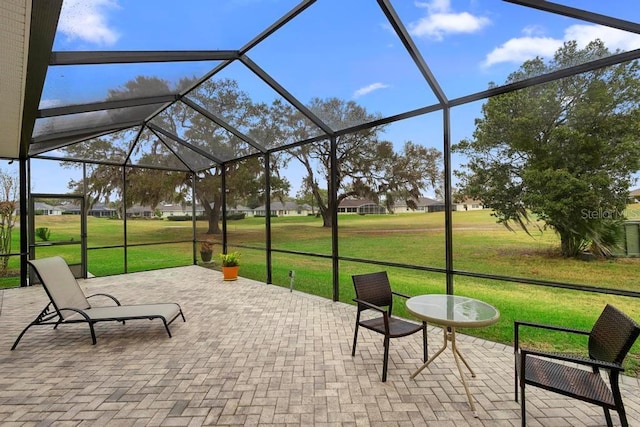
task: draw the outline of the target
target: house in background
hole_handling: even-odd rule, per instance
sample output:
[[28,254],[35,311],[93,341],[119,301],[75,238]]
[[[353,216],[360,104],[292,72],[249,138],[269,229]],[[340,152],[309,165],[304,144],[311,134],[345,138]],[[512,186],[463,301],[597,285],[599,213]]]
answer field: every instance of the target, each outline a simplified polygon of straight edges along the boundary
[[404,200],[396,203],[393,209],[394,214],[410,213],[421,212],[433,212],[444,211],[444,202],[437,200],[425,197],[420,197],[416,202],[417,207],[415,210],[410,208]]
[[[176,204],[170,203],[161,203],[157,208],[162,218],[165,218],[173,216],[190,217],[193,215],[193,209],[191,205],[184,205],[177,203]],[[204,215],[204,209],[201,204],[196,204],[195,209],[195,213],[196,217]]]
[[[34,202],[34,210],[36,215],[62,215],[63,208],[59,206],[52,206],[46,203],[40,202]],[[19,209],[17,209],[17,213],[19,214]]]
[[[110,207],[103,203],[97,203],[89,210],[88,215],[99,218],[109,218],[117,216],[117,209]],[[73,215],[80,215],[80,206],[70,204],[65,207],[65,213]]]
[[462,211],[481,210],[485,208],[481,201],[469,198],[467,198],[460,201],[454,203],[453,208],[454,211]]
[[383,206],[372,201],[364,199],[343,199],[339,204],[337,212],[340,214],[362,214],[360,215],[369,214],[386,214],[386,208]]
[[[229,207],[227,214],[244,214],[244,218],[255,216],[255,210],[246,206],[242,205],[237,205],[233,208]],[[264,207],[262,207],[263,209],[264,211]]]
[[128,208],[126,214],[128,218],[152,218],[154,215],[154,211],[150,206],[145,206],[135,205],[130,208]]
[[[272,201],[270,207],[271,216],[276,216],[280,217],[285,216],[306,216],[311,213],[311,206],[307,204],[300,205],[296,202],[290,201],[283,203],[279,201]],[[253,209],[253,216],[266,216],[266,204]]]
[[640,188],[633,190],[630,191],[629,196],[629,203],[640,203]]

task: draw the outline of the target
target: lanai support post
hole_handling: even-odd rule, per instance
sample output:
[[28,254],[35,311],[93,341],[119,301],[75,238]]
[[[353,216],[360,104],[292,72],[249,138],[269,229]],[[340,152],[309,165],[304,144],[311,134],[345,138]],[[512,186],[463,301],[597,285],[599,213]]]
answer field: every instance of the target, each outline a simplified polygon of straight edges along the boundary
[[25,288],[28,284],[27,263],[29,249],[28,248],[28,235],[26,231],[28,230],[28,216],[33,213],[28,212],[28,205],[29,173],[28,175],[29,160],[25,158],[21,158],[19,161],[19,187],[20,199],[19,203],[20,213],[20,286]]
[[329,194],[331,211],[330,213],[332,220],[332,252],[333,294],[333,301],[339,301],[339,261],[338,218],[337,213],[338,209],[337,202],[337,187],[338,183],[337,172],[338,168],[337,153],[337,138],[333,135],[330,139],[330,161],[331,169],[329,190]]
[[266,283],[268,284],[272,284],[272,247],[271,224],[271,179],[270,175],[271,171],[270,156],[268,152],[264,156],[265,180],[265,187],[266,199],[265,203],[266,211],[265,219],[266,259],[266,276],[267,274]]

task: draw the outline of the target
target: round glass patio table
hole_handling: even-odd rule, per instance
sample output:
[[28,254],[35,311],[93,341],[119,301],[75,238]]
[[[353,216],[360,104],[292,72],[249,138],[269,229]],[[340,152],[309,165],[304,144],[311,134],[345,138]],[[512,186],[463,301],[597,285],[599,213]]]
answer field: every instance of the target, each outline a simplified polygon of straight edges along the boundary
[[465,380],[460,363],[461,360],[470,372],[472,377],[475,377],[475,373],[460,352],[456,344],[455,335],[455,327],[470,328],[477,328],[491,325],[499,321],[500,313],[496,308],[482,301],[462,296],[439,294],[431,294],[413,297],[407,300],[406,305],[408,311],[419,319],[443,326],[444,340],[443,346],[416,371],[411,376],[412,380],[448,347],[447,343],[451,341],[451,349],[471,408],[476,418],[477,414],[473,399]]

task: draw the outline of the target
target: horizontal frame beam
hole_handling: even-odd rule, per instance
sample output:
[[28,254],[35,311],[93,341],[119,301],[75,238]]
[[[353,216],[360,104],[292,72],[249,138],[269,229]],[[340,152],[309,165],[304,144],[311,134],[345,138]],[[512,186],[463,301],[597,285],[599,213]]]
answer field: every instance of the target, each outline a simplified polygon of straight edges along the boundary
[[266,148],[252,138],[236,129],[220,117],[210,112],[191,100],[187,97],[181,99],[182,102],[197,112],[234,135],[246,143],[263,153],[267,152]]
[[578,19],[605,26],[630,32],[640,34],[640,24],[629,21],[619,19],[609,16],[591,12],[547,1],[533,0],[502,0],[510,3],[560,15]]
[[120,122],[101,126],[86,128],[75,129],[61,132],[38,136],[32,139],[32,144],[36,144],[49,141],[55,141],[59,139],[81,137],[88,136],[82,139],[91,139],[90,135],[101,134],[122,130],[129,128],[143,125],[144,123],[139,120],[134,121]]
[[179,98],[177,94],[163,95],[128,99],[107,101],[74,105],[48,108],[38,110],[37,118],[44,118],[83,113],[87,112],[107,110],[124,108],[172,102]]
[[214,162],[218,164],[223,164],[224,162],[218,158],[207,152],[189,143],[178,136],[169,131],[164,129],[157,125],[152,123],[147,123],[147,127],[159,133],[164,135],[174,141],[193,151]]
[[206,61],[234,60],[239,57],[238,51],[227,50],[229,51],[68,51],[56,51],[51,53],[49,65],[53,66],[74,65],[84,65],[130,63],[165,62]]

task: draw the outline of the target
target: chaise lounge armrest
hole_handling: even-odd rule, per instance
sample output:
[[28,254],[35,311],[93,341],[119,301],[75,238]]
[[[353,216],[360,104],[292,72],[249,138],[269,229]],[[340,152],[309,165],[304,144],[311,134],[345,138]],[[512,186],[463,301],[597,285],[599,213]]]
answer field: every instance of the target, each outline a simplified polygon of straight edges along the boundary
[[121,304],[117,298],[109,294],[103,293],[97,293],[95,294],[94,294],[87,296],[87,299],[98,296],[102,296],[107,297],[114,301],[116,304],[116,305],[120,306]]

